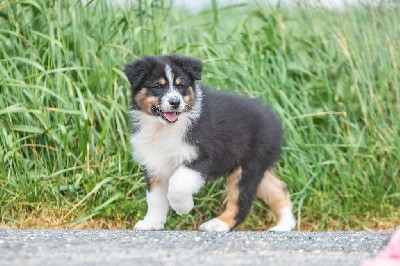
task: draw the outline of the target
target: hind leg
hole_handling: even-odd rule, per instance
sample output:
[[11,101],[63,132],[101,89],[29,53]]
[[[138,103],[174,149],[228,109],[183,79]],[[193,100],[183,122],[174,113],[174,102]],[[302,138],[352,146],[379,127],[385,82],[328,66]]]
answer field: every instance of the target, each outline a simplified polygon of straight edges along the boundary
[[243,173],[242,167],[237,167],[228,177],[228,184],[227,201],[226,210],[219,216],[200,225],[199,229],[203,231],[228,231],[234,228],[242,222],[250,212],[252,204],[255,198],[257,186],[257,180],[251,179],[251,173],[249,172]]
[[271,210],[277,219],[277,225],[269,229],[273,231],[291,231],[295,227],[296,223],[295,219],[292,212],[292,206],[289,193],[286,184],[279,179],[270,171],[266,171],[258,187],[257,192],[257,197],[261,198],[271,209]]

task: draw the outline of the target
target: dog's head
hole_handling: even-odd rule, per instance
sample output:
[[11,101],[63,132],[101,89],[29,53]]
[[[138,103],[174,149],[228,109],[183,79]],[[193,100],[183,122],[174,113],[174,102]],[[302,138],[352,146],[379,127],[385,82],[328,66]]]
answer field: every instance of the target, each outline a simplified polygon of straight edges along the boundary
[[173,55],[171,56],[149,56],[125,66],[125,73],[131,85],[132,106],[134,110],[138,110],[148,115],[155,116],[168,123],[173,123],[177,121],[180,114],[191,111],[196,100],[196,92],[197,88],[195,82],[201,79],[202,63],[198,60],[187,57]]

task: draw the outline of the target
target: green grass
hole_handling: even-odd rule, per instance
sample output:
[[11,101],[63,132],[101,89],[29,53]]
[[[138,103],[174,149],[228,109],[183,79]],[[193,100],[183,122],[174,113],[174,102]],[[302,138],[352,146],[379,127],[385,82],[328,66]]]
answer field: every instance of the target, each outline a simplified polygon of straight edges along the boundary
[[[203,82],[222,90],[234,90],[241,94],[260,99],[272,105],[281,116],[285,130],[284,153],[275,171],[289,185],[300,229],[312,230],[363,229],[389,230],[400,224],[400,131],[400,24],[399,7],[362,7],[336,11],[299,7],[288,9],[261,4],[219,8],[214,4],[210,10],[195,14],[172,8],[169,2],[143,0],[127,6],[109,6],[103,1],[93,1],[83,7],[79,1],[9,0],[0,4],[0,225],[15,227],[70,226],[87,221],[102,221],[101,227],[128,228],[145,213],[145,183],[140,169],[131,158],[129,142],[129,85],[122,71],[124,64],[147,54],[179,53],[201,58],[204,64]],[[192,229],[223,210],[224,183],[223,179],[206,186],[195,198],[195,208],[190,215],[180,217],[170,211],[167,229]],[[267,229],[274,220],[266,206],[258,202],[242,229]]]

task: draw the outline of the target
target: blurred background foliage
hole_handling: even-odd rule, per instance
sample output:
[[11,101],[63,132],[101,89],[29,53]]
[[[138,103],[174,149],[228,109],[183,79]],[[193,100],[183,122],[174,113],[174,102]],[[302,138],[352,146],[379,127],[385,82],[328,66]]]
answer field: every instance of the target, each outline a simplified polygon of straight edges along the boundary
[[[291,7],[275,6],[261,1],[220,7],[215,0],[207,10],[194,12],[174,6],[171,1],[151,0],[128,1],[113,5],[106,1],[82,1],[8,0],[0,4],[0,226],[16,227],[132,228],[132,224],[144,215],[146,209],[144,180],[141,171],[130,154],[129,137],[129,85],[122,71],[125,64],[145,55],[178,53],[200,58],[204,62],[203,82],[221,90],[234,90],[238,93],[262,100],[275,108],[283,121],[285,132],[284,154],[275,171],[289,185],[300,230],[318,230],[359,229],[390,230],[400,223],[399,127],[400,115],[399,63],[400,59],[400,18],[398,2],[347,7],[339,10],[320,8],[299,4]],[[195,198],[195,208],[190,215],[180,216],[170,211],[167,229],[195,229],[199,224],[224,211],[224,178],[213,184],[209,184]],[[252,213],[240,229],[265,230],[275,221],[265,204],[257,202]]]

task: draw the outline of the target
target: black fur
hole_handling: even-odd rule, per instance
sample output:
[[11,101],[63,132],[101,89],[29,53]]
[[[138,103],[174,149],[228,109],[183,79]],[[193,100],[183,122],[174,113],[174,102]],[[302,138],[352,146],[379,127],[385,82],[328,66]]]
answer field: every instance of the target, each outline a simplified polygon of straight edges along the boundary
[[201,115],[198,121],[195,122],[187,135],[187,141],[198,147],[201,155],[200,159],[190,164],[191,168],[201,172],[209,178],[222,176],[230,172],[239,166],[257,168],[263,172],[271,167],[278,158],[281,150],[282,136],[282,130],[279,121],[270,109],[258,101],[232,94],[212,91],[202,86],[203,96],[203,102]]
[[155,63],[153,60],[148,60],[148,58],[144,58],[143,60],[139,60],[131,64],[126,65],[125,69],[125,73],[131,85],[131,88],[134,89],[138,88],[143,82],[144,78],[149,74],[152,69],[152,68]]

